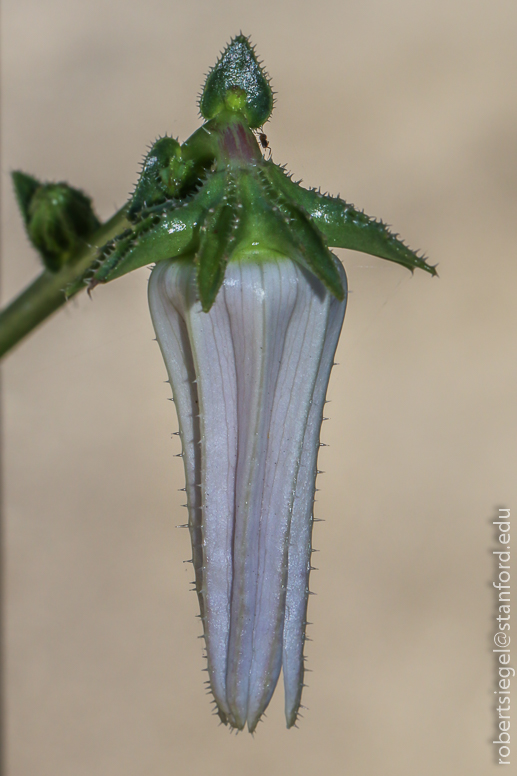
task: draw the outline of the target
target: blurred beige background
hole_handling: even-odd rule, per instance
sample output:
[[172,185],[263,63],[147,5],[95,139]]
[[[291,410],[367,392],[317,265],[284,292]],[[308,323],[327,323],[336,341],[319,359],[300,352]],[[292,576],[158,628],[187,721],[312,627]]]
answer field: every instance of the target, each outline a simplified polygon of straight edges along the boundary
[[305,1],[169,0],[2,0],[3,211],[3,299],[7,300],[39,272],[37,258],[26,242],[11,192],[9,170],[19,168],[45,179],[66,180],[90,192],[103,219],[125,202],[148,144],[166,131],[184,140],[199,126],[196,97],[204,75],[233,33],[251,34],[277,90],[276,111],[266,129],[276,162],[287,163],[297,179],[341,195],[386,222],[440,266],[438,280],[359,254],[341,252],[352,292],[330,390],[330,422],[325,424],[317,516],[327,519],[315,527],[319,571],[312,576],[310,674],[303,702],[308,708],[299,730],[285,731],[281,686],[256,736],[232,736],[212,718],[203,686],[200,628],[190,582],[188,535],[173,526],[186,521],[180,492],[183,482],[173,409],[146,307],[147,269],[124,278],[61,311],[11,355],[5,365],[8,776],[118,776],[307,774],[474,776],[495,772],[493,739],[493,536],[490,522],[497,504],[516,508],[516,378],[517,10],[514,0],[334,0]]

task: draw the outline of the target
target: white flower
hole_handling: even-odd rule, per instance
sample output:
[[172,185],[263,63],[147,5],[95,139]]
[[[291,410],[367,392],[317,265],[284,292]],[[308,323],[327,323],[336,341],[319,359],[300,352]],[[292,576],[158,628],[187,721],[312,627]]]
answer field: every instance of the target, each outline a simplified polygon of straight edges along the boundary
[[[209,313],[202,312],[196,289],[196,268],[192,261],[163,261],[156,265],[150,278],[149,299],[152,318],[172,386],[182,441],[195,574],[206,643],[210,684],[222,721],[236,728],[254,730],[273,693],[282,667],[285,686],[285,711],[288,728],[296,722],[303,683],[303,660],[317,454],[326,390],[346,306],[329,293],[315,276],[290,259],[276,257],[265,261],[229,261],[221,289]],[[345,289],[347,277],[339,264]]]

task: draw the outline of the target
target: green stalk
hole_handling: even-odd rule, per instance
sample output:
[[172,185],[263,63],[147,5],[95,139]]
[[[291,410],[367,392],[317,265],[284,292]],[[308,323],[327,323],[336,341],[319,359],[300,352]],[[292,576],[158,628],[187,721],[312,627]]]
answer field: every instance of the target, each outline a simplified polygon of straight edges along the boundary
[[[100,247],[129,226],[126,216],[127,204],[97,230],[90,237],[70,260],[57,273],[46,270],[17,297],[0,312],[0,359],[42,322],[62,306],[81,289],[75,282],[79,280],[96,258]],[[65,290],[74,283],[75,287],[68,295]]]

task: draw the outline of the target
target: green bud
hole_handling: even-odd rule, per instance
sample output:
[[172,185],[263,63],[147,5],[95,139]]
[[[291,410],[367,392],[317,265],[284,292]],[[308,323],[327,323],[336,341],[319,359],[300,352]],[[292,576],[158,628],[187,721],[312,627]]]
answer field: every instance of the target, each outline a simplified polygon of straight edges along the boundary
[[143,209],[152,207],[163,203],[168,199],[179,197],[192,177],[195,166],[195,161],[184,157],[180,144],[174,139],[170,137],[164,137],[156,141],[144,160],[140,179],[133,194],[129,211],[129,217],[132,218]]
[[41,256],[45,267],[53,272],[57,272],[67,263],[83,241],[101,226],[92,208],[91,201],[83,192],[64,183],[52,183],[44,184],[24,173],[17,171],[12,173],[13,181],[17,198],[30,240]]
[[208,75],[204,86],[199,105],[202,116],[206,119],[211,119],[224,110],[243,113],[250,128],[261,127],[270,117],[273,107],[273,95],[267,75],[260,65],[255,55],[254,50],[245,36],[239,35],[232,40]]

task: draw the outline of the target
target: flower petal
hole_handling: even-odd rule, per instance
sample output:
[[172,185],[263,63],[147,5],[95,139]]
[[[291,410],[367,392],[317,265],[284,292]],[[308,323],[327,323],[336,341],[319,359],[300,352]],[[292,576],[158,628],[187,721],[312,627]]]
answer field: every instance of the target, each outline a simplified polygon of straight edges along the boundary
[[[205,314],[196,298],[194,267],[184,262],[162,262],[153,269],[149,291],[151,314],[173,386],[183,443],[194,563],[207,649],[209,676],[221,718],[235,727],[254,730],[275,689],[283,659],[289,708],[288,725],[293,723],[301,694],[303,645],[315,469],[322,405],[345,306],[332,297],[315,277],[288,258],[268,261],[229,263],[222,288],[209,312]],[[286,616],[286,593],[290,610]]]
[[313,507],[315,490],[316,468],[323,411],[328,384],[346,308],[347,286],[346,274],[342,269],[341,278],[345,292],[344,302],[339,302],[335,297],[331,297],[323,349],[306,426],[296,484],[296,489],[291,518],[288,561],[288,581],[283,640],[284,644],[283,665],[285,700],[285,711],[287,727],[293,726],[296,721],[300,704],[304,677],[303,652],[305,636],[312,548]]

